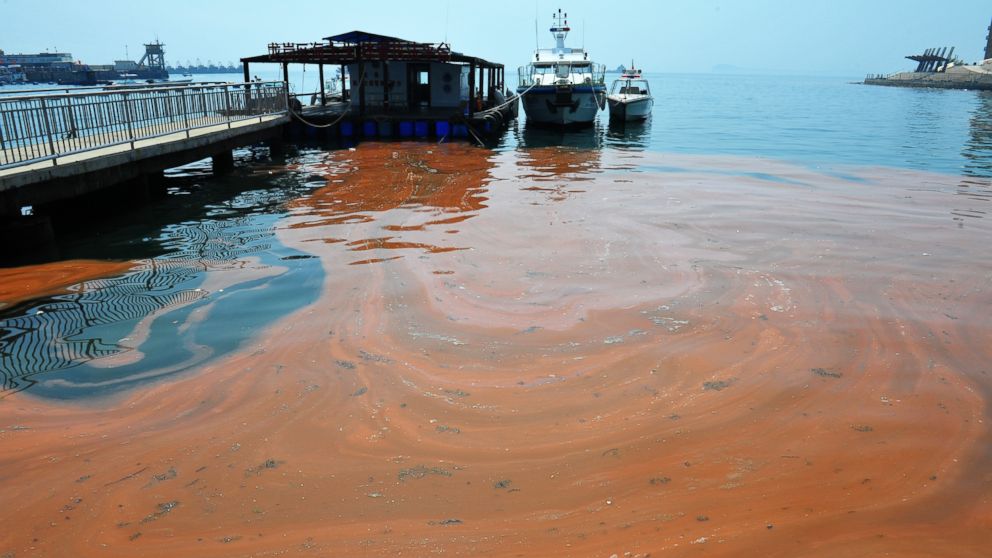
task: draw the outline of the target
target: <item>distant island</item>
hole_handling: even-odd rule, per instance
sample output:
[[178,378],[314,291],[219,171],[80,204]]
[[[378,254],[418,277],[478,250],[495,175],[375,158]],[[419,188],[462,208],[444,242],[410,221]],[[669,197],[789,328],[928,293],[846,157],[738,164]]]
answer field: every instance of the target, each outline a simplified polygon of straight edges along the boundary
[[621,65],[618,66],[615,71],[617,73],[625,73],[627,69],[626,68],[625,66],[621,64]]

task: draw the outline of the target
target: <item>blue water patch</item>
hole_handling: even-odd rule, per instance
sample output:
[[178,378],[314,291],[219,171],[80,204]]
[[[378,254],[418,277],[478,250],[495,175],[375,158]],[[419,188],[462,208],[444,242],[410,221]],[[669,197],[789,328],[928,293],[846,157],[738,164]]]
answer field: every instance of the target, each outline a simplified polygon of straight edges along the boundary
[[866,86],[855,82],[860,78],[646,73],[655,100],[652,116],[645,122],[610,122],[608,110],[600,113],[595,126],[561,136],[533,134],[527,129],[525,112],[521,110],[522,124],[504,140],[500,149],[565,145],[625,151],[637,150],[670,153],[774,158],[824,171],[830,168],[877,166],[986,177],[992,177],[992,92]]
[[280,188],[247,191],[222,206],[206,208],[207,217],[166,226],[157,241],[167,252],[138,262],[132,270],[119,276],[88,281],[72,287],[68,293],[33,301],[0,315],[0,398],[25,389],[34,396],[53,399],[76,399],[107,395],[193,370],[239,349],[275,321],[317,300],[325,276],[319,259],[280,244],[274,231],[282,214],[275,201],[293,194]]

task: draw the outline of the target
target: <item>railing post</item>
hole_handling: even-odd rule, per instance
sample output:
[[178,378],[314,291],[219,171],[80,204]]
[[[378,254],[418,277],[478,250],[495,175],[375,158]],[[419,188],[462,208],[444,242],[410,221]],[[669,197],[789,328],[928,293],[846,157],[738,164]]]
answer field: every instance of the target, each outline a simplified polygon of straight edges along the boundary
[[225,113],[225,118],[227,121],[228,129],[231,129],[231,110],[230,93],[229,86],[224,85]]
[[134,148],[134,134],[132,122],[133,118],[131,108],[128,102],[128,93],[122,93],[125,111],[125,117],[130,144],[132,151]]
[[68,126],[67,137],[68,138],[74,139],[78,137],[78,128],[76,124],[75,115],[73,114],[72,97],[66,97],[66,102]]
[[40,101],[40,105],[50,150],[50,154],[52,155],[53,166],[57,164],[56,152],[52,132],[51,125],[44,97]]
[[187,88],[182,88],[180,91],[180,95],[182,100],[183,118],[184,126],[187,139],[190,137],[190,130],[188,110],[186,99],[186,94]]

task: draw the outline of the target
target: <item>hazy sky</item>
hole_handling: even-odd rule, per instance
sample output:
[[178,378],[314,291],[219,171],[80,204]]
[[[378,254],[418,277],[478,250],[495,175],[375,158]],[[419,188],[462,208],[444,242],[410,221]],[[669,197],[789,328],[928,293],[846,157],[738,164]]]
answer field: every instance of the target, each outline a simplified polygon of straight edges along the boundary
[[633,59],[648,72],[709,72],[718,65],[801,74],[861,77],[866,73],[899,71],[913,66],[902,57],[936,46],[957,46],[956,54],[970,63],[981,58],[992,13],[992,3],[985,0],[729,0],[591,1],[506,0],[499,2],[444,0],[401,1],[397,0],[264,0],[0,0],[0,48],[9,52],[68,51],[84,62],[100,64],[124,57],[126,44],[132,59],[140,58],[143,43],[158,37],[166,44],[166,60],[169,64],[198,59],[226,62],[265,53],[268,42],[306,42],[357,29],[426,42],[449,41],[455,51],[480,56],[514,68],[528,62],[535,44],[534,21],[538,15],[541,46],[550,46],[550,14],[560,7],[567,11],[573,31],[566,43],[573,47],[585,44],[593,59],[613,67]]

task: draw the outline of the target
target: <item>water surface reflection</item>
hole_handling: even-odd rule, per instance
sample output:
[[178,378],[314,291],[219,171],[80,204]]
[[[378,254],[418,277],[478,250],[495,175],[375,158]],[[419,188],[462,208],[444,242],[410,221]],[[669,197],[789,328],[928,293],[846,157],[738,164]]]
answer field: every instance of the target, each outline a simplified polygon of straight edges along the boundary
[[653,118],[649,118],[642,121],[610,121],[606,136],[606,145],[613,148],[633,150],[644,150],[650,148],[650,141],[652,122]]
[[411,250],[427,253],[440,253],[471,249],[455,241],[461,223],[473,218],[486,207],[488,185],[493,164],[490,151],[465,144],[434,145],[421,143],[402,144],[365,144],[356,150],[328,152],[322,160],[306,167],[307,172],[324,177],[325,183],[311,194],[289,204],[295,218],[291,229],[313,229],[320,234],[309,239],[329,244],[341,244],[347,251],[368,253],[350,264],[376,263],[399,258]]

